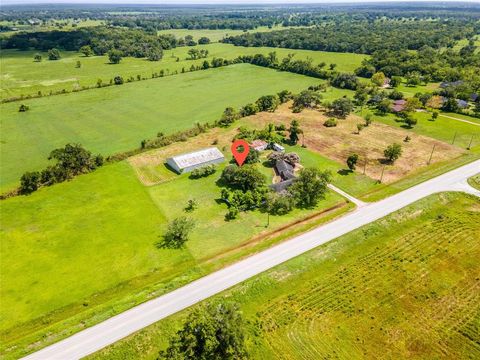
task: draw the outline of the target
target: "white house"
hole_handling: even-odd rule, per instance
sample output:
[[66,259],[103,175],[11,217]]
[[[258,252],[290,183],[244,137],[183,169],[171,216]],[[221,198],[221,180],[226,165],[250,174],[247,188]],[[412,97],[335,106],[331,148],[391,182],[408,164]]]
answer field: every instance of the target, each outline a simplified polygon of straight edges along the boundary
[[190,172],[195,169],[212,164],[217,164],[222,162],[225,160],[224,156],[220,150],[216,147],[212,147],[193,152],[183,154],[172,157],[167,159],[167,164],[174,170],[179,173]]
[[276,151],[282,152],[285,151],[285,148],[281,145],[277,143],[274,143],[273,146],[273,150]]

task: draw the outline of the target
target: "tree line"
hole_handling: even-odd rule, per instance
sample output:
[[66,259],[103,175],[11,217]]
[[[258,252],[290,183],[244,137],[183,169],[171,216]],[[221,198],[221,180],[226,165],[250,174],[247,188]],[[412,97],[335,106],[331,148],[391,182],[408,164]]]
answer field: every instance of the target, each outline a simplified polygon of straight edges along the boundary
[[221,41],[238,46],[263,47],[279,47],[286,48],[370,54],[380,50],[417,50],[426,45],[437,49],[444,47],[453,47],[458,40],[474,37],[480,30],[480,25],[474,21],[448,19],[433,21],[403,21],[383,20],[367,21],[348,18],[344,21],[326,22],[311,28],[300,28],[268,32],[248,33],[236,36],[229,36]]

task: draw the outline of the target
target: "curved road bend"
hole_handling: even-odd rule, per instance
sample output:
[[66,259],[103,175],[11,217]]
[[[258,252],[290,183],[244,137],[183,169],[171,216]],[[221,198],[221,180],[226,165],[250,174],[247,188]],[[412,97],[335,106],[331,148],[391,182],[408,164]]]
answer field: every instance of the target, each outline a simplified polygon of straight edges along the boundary
[[78,359],[93,353],[141,329],[223,291],[241,282],[327,242],[383,217],[431,194],[446,191],[465,191],[480,197],[480,192],[468,186],[466,179],[480,172],[480,160],[471,163],[415,186],[383,200],[365,205],[342,217],[245,259],[197,280],[185,286],[157,298],[144,303],[39,351],[28,356],[24,359],[35,360],[57,360]]

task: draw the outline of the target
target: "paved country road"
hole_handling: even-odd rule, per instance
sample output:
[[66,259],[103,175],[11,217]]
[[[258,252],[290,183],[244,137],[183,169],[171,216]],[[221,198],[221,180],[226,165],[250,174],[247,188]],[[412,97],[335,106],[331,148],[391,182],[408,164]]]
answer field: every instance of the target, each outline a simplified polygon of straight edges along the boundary
[[383,217],[431,194],[446,191],[465,191],[480,197],[480,191],[474,189],[468,185],[467,179],[480,172],[480,159],[474,162],[439,176],[378,202],[367,204],[337,219],[312,230],[213,273],[169,293],[144,303],[39,351],[28,356],[24,359],[61,360],[78,359],[95,352],[141,329],[227,289],[243,281],[338,237]]

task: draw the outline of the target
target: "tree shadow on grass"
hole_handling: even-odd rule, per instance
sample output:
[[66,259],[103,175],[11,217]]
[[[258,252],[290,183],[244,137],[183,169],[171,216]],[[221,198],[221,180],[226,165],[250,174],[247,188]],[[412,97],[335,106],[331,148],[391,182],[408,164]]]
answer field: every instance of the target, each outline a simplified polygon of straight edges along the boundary
[[337,173],[338,174],[342,176],[346,176],[352,173],[353,173],[353,171],[348,169],[340,169],[342,170],[338,170]]

